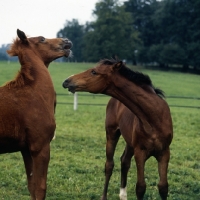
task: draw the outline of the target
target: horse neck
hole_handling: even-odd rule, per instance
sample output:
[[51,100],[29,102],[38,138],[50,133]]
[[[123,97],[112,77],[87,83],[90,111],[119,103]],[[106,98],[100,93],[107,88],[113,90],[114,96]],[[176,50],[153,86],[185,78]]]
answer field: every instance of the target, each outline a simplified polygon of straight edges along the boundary
[[147,132],[151,132],[152,128],[150,124],[154,124],[158,122],[159,120],[159,113],[162,112],[162,108],[158,107],[163,105],[164,100],[161,99],[154,91],[154,90],[151,91],[150,89],[147,91],[139,86],[121,77],[119,77],[123,79],[119,80],[120,79],[116,77],[112,79],[113,84],[110,88],[106,90],[106,94],[107,94],[119,100],[120,101],[127,107],[139,118],[143,125],[146,131]]
[[48,66],[45,65],[43,60],[32,50],[30,49],[26,49],[26,50],[22,52],[19,56],[19,61],[21,64],[21,66],[30,70],[43,72],[43,70],[45,74],[48,70],[47,69]]
[[21,73],[25,74],[26,78],[30,80],[34,80],[34,85],[37,86],[41,87],[41,82],[43,85],[53,85],[49,72],[46,65],[44,64],[43,60],[36,55],[31,49],[27,49],[21,53],[18,57],[19,57],[19,61],[21,64],[21,69],[20,73]]

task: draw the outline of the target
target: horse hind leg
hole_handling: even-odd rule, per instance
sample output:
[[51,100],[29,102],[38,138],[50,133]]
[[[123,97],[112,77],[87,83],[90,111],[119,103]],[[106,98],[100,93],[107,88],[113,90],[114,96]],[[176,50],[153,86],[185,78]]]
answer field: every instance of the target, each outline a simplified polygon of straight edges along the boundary
[[35,200],[44,200],[46,196],[46,192],[47,184],[46,186],[47,176],[48,166],[50,158],[50,144],[48,143],[46,143],[39,152],[37,151],[36,153],[35,151],[31,152],[32,157],[33,161],[33,175],[35,187]]
[[144,196],[146,189],[146,185],[144,175],[144,171],[145,163],[147,159],[147,158],[146,154],[147,155],[146,151],[142,150],[138,148],[134,150],[134,156],[136,163],[137,171],[137,175],[136,192],[137,200],[142,200]]
[[133,148],[127,145],[126,146],[126,147],[121,157],[121,179],[120,194],[119,193],[120,200],[127,200],[127,193],[126,189],[127,183],[127,176],[131,163],[131,159],[134,153]]
[[162,200],[166,200],[167,199],[168,191],[168,186],[167,175],[168,165],[170,157],[170,152],[169,148],[163,152],[162,153],[162,154],[156,157],[156,158],[158,162],[158,167],[159,175],[160,179],[158,185],[159,193],[161,197]]
[[[55,93],[54,106],[54,115],[55,113],[57,101],[56,98],[56,91]],[[55,129],[53,138],[51,139],[54,140],[56,139],[56,129]]]
[[25,149],[22,151],[21,152],[24,162],[27,178],[28,185],[28,189],[30,193],[31,199],[31,200],[35,200],[36,198],[34,193],[35,189],[34,183],[33,180],[33,176],[32,172],[33,168],[33,162],[28,148],[26,149]]
[[104,186],[103,195],[102,194],[101,200],[106,200],[107,198],[107,194],[109,182],[111,177],[114,166],[114,162],[113,158],[116,146],[118,142],[119,138],[121,134],[120,130],[114,131],[114,132],[108,129],[106,129],[107,138],[106,149],[106,155],[105,172],[105,182]]

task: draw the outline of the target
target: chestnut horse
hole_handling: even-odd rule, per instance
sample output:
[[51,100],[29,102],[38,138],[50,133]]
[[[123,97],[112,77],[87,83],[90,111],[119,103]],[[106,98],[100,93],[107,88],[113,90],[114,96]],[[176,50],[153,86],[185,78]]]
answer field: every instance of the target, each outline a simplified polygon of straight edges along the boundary
[[71,53],[72,42],[67,39],[58,38],[52,39],[47,39],[41,36],[28,38],[23,31],[17,30],[18,39],[16,38],[7,53],[12,56],[18,56],[21,68],[15,78],[0,88],[0,154],[5,153],[10,153],[20,151],[23,158],[27,176],[28,186],[31,198],[31,200],[41,200],[45,199],[46,193],[46,185],[47,173],[50,156],[50,143],[54,135],[56,124],[55,125],[54,111],[56,102],[56,98],[53,83],[47,68],[52,61],[60,57],[66,56],[68,57]]
[[122,135],[126,142],[126,147],[121,158],[121,177],[120,200],[127,200],[126,186],[127,180],[127,175],[130,165],[132,156],[134,155],[137,169],[137,174],[136,195],[138,200],[143,199],[146,189],[146,185],[144,175],[145,162],[149,157],[154,156],[158,162],[158,168],[160,179],[158,185],[160,195],[163,200],[167,199],[168,191],[167,170],[170,157],[170,151],[169,147],[173,137],[173,132],[172,121],[169,106],[163,98],[163,93],[161,90],[154,88],[150,79],[148,76],[138,72],[135,72],[126,67],[123,62],[114,60],[108,60],[106,59],[99,62],[97,66],[81,73],[71,76],[63,82],[63,87],[74,93],[77,91],[84,91],[94,93],[102,93],[113,97],[109,102],[107,106],[106,121],[106,136],[107,140],[106,147],[106,155],[107,159],[105,165],[105,175],[106,177],[102,200],[107,200],[107,195],[108,185],[114,165],[113,156],[120,135]]

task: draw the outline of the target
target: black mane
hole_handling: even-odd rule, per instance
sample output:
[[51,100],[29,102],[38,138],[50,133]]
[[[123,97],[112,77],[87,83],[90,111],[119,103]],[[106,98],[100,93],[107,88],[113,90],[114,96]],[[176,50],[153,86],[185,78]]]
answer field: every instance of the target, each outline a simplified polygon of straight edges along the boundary
[[[145,84],[152,87],[158,96],[159,95],[161,97],[165,97],[163,91],[159,89],[154,87],[151,80],[149,76],[144,74],[140,72],[134,71],[127,67],[126,67],[124,63],[122,62],[123,63],[121,68],[120,68],[118,72],[124,77],[130,81],[140,86]],[[100,61],[100,64],[109,65],[113,65],[120,62],[114,59],[105,59]]]

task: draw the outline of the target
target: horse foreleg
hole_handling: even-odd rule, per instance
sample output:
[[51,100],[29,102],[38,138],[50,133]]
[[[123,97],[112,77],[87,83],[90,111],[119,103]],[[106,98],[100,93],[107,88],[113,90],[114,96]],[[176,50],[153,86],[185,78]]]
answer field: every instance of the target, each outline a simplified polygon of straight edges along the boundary
[[146,189],[146,185],[144,177],[144,170],[145,162],[147,158],[146,156],[146,152],[144,150],[136,149],[134,151],[134,155],[136,163],[137,171],[137,177],[136,192],[137,198],[138,200],[142,200],[144,196]]
[[21,151],[21,152],[24,162],[27,178],[28,184],[28,189],[30,193],[31,199],[34,200],[35,198],[34,190],[35,192],[34,184],[32,176],[33,163],[32,160],[29,149],[28,148]]
[[[57,101],[56,98],[56,91],[55,93],[54,106],[54,116],[55,114]],[[53,140],[55,140],[56,136],[56,130],[54,131],[54,135],[52,139]]]
[[109,181],[112,174],[112,173],[114,166],[114,162],[113,158],[116,146],[118,142],[119,138],[121,134],[119,128],[117,131],[113,132],[112,133],[114,134],[110,134],[111,132],[107,130],[106,131],[107,136],[106,151],[106,155],[105,172],[105,182],[104,187],[103,194],[101,198],[101,200],[106,200],[107,198],[107,194]]
[[127,181],[127,176],[131,163],[131,159],[133,155],[134,152],[132,147],[131,147],[127,145],[126,146],[126,147],[121,157],[121,180],[120,195],[119,193],[120,200],[127,200],[127,193],[126,189]]
[[170,152],[169,148],[163,152],[162,151],[162,155],[157,156],[156,158],[158,162],[158,168],[160,179],[158,185],[159,193],[162,199],[162,200],[166,200],[167,199],[168,191],[168,186],[167,175],[168,165],[170,157]]
[[35,186],[35,199],[38,200],[44,200],[46,195],[46,187],[47,176],[48,166],[50,158],[50,144],[45,144],[42,149],[38,152],[35,152],[35,151],[31,153],[33,160],[33,175]]

